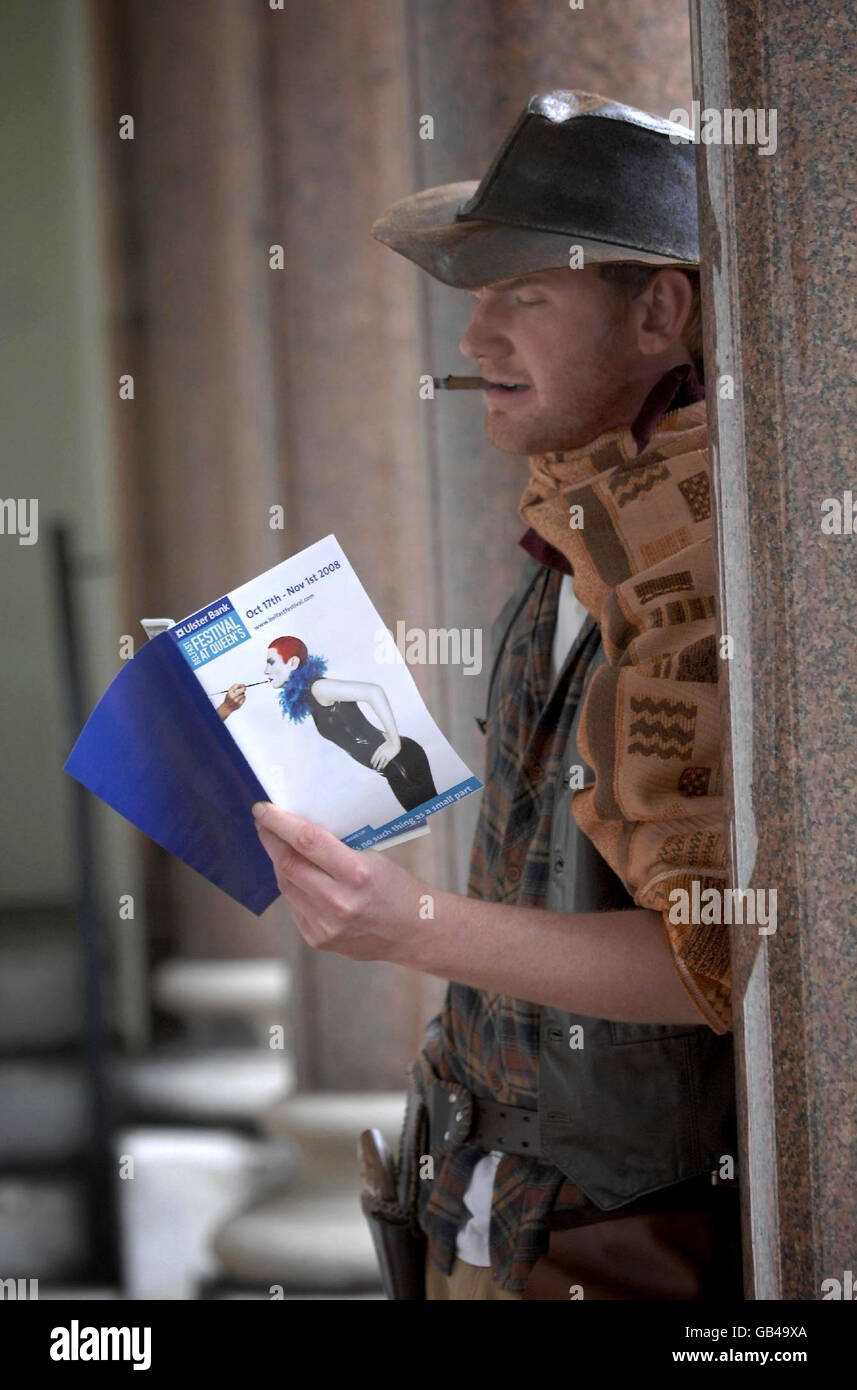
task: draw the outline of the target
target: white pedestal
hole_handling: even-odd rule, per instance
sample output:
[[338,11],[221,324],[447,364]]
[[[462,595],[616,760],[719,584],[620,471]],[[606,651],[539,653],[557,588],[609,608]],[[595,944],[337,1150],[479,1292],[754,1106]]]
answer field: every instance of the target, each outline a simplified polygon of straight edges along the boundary
[[137,1128],[120,1131],[115,1138],[115,1154],[133,1159],[133,1177],[119,1178],[119,1203],[124,1295],[134,1299],[189,1299],[195,1297],[199,1280],[220,1273],[211,1245],[213,1234],[229,1215],[252,1200],[261,1190],[286,1186],[295,1171],[295,1152],[283,1144],[242,1137],[227,1131]]

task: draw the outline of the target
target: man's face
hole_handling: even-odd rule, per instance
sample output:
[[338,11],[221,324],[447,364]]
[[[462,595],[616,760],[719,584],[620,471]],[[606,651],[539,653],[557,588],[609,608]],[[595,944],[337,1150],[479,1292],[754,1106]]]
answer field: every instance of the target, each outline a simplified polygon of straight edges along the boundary
[[597,265],[579,269],[556,268],[496,283],[472,291],[477,301],[470,324],[460,342],[461,351],[476,362],[485,379],[519,388],[511,391],[501,386],[484,392],[486,435],[495,446],[511,453],[534,454],[585,445],[606,429],[629,423],[629,387],[638,379],[639,359],[620,299],[611,285],[599,278]]

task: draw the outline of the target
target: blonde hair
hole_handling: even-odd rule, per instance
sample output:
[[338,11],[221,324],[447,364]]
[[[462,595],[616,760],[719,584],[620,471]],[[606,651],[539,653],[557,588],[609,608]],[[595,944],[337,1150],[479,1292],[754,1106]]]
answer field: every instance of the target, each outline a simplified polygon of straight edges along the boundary
[[[683,342],[691,358],[700,382],[704,379],[700,277],[698,267],[678,267],[690,282],[692,290],[691,306],[681,336]],[[629,262],[606,262],[599,265],[599,277],[612,284],[628,299],[636,298],[643,291],[650,281],[665,266],[652,266]]]

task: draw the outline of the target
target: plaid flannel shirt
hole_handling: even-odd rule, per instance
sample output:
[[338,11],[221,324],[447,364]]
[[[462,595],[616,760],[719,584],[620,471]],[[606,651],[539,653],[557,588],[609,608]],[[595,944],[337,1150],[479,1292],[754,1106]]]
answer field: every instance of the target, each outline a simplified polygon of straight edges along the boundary
[[[497,674],[497,714],[487,732],[486,756],[488,771],[470,864],[468,896],[536,907],[547,893],[553,790],[589,664],[601,641],[594,621],[586,621],[557,678],[567,687],[559,721],[537,729],[538,718],[548,698],[550,658],[562,573],[546,566],[537,576],[532,591],[507,638]],[[449,986],[443,1011],[430,1022],[426,1044],[416,1064],[425,1084],[436,1077],[461,1084],[478,1097],[537,1108],[540,1005],[454,983]],[[499,1162],[494,1183],[490,1237],[493,1274],[502,1286],[520,1292],[531,1267],[547,1247],[549,1213],[572,1209],[583,1215],[592,1205],[552,1162],[506,1154]],[[435,1157],[435,1179],[419,1184],[418,1213],[433,1262],[448,1274],[454,1261],[457,1231],[470,1215],[462,1202],[476,1163],[485,1152],[467,1144],[447,1158]],[[494,897],[495,867],[509,838],[518,843],[529,835],[529,847],[513,897]],[[536,785],[522,776],[522,767],[539,763],[545,772]]]

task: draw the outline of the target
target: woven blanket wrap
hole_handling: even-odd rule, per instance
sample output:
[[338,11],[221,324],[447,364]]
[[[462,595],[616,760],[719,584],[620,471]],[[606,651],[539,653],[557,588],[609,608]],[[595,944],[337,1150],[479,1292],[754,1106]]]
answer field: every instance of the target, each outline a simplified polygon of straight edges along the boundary
[[670,891],[699,883],[699,892],[726,887],[725,812],[722,784],[711,489],[704,401],[664,414],[647,446],[639,455],[630,429],[610,430],[585,448],[530,457],[530,479],[519,503],[519,516],[570,560],[575,595],[600,624],[607,664],[595,672],[582,709],[577,745],[594,773],[594,783],[572,793],[574,819],[622,880],[637,905],[661,912],[678,973],[689,995],[717,1034],[732,1028],[728,926],[670,923]]

